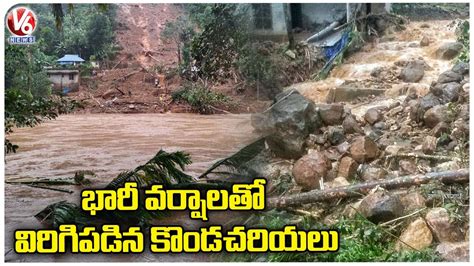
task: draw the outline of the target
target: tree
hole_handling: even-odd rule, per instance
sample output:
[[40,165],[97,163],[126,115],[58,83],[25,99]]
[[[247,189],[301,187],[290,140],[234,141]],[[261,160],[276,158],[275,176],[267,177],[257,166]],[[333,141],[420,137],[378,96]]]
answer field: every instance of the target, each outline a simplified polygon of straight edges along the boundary
[[295,47],[295,43],[291,20],[290,5],[289,3],[283,3],[284,12],[286,28],[287,28],[287,33],[289,44],[289,49],[294,49]]

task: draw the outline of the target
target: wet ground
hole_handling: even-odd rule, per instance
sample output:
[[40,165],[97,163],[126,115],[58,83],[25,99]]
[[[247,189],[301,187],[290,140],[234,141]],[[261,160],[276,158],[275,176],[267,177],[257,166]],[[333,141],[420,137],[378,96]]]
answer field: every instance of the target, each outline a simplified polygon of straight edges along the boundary
[[[6,158],[5,174],[7,181],[14,181],[23,178],[47,177],[51,178],[73,176],[77,170],[92,170],[98,176],[91,180],[94,186],[108,183],[120,172],[131,169],[147,161],[161,148],[170,151],[182,150],[190,153],[193,163],[185,172],[195,176],[201,173],[216,160],[228,156],[254,140],[257,136],[253,133],[249,115],[217,115],[207,116],[188,114],[95,114],[91,115],[67,115],[32,128],[16,129],[10,140],[20,146],[16,154],[9,154]],[[33,216],[48,205],[62,200],[77,201],[82,187],[68,186],[60,186],[60,188],[76,191],[70,194],[20,185],[5,184],[5,249],[7,261],[149,261],[184,261],[209,260],[206,255],[162,255],[147,253],[136,255],[37,255],[19,256],[12,251],[12,232],[18,228],[39,228],[40,224]],[[186,214],[182,213],[163,220],[163,224],[182,224],[188,227],[196,227],[201,226],[199,222],[189,220]]]

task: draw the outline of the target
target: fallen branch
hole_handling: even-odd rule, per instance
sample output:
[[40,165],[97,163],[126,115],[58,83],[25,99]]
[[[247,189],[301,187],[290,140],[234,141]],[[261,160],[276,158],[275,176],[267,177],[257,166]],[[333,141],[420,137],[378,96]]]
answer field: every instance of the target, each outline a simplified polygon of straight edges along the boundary
[[125,58],[122,58],[116,65],[115,64],[111,70],[115,69]]
[[211,105],[209,105],[210,108],[216,111],[221,112],[227,114],[232,114],[232,113],[222,109],[220,109]]
[[269,208],[295,206],[317,202],[327,201],[342,198],[355,197],[360,196],[361,193],[367,193],[372,189],[378,186],[385,189],[392,189],[424,184],[428,183],[433,180],[440,181],[444,183],[457,183],[469,181],[469,169],[459,169],[461,170],[439,172],[435,172],[424,174],[420,174],[400,177],[388,180],[375,181],[363,183],[326,190],[316,190],[284,197],[274,198],[270,198],[267,205]]
[[56,191],[60,192],[67,193],[71,194],[75,192],[73,191],[67,190],[55,188],[41,186],[29,184],[28,186],[35,188],[38,188],[43,189]]
[[384,158],[387,160],[389,160],[395,158],[407,158],[424,159],[438,161],[450,161],[454,159],[453,157],[436,155],[417,154],[413,153],[401,153],[399,154],[389,155]]

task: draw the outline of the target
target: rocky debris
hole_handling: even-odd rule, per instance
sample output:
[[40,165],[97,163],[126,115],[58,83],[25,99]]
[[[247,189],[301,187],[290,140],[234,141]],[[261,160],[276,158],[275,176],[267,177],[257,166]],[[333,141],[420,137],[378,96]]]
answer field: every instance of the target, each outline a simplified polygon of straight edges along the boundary
[[430,39],[426,36],[422,36],[424,37],[420,40],[420,46],[423,47],[427,46],[431,43]]
[[437,138],[432,136],[426,136],[425,140],[423,141],[422,148],[423,153],[428,154],[432,154],[436,151],[437,145]]
[[425,125],[431,128],[433,128],[438,124],[441,122],[449,122],[448,109],[446,106],[442,105],[436,105],[426,111],[423,117]]
[[425,62],[421,60],[415,60],[410,62],[402,69],[399,78],[405,82],[413,83],[419,81],[423,78],[424,74]]
[[440,137],[442,134],[446,134],[448,133],[450,129],[448,124],[444,121],[439,123],[432,129],[431,133],[432,132],[431,134],[436,137]]
[[399,162],[399,166],[402,174],[406,175],[413,174],[417,173],[418,170],[416,165],[413,161],[409,160],[400,160]]
[[446,242],[439,244],[436,248],[436,252],[440,254],[443,259],[450,262],[468,262],[469,260],[469,251],[470,253],[469,245],[469,241],[464,241],[462,242],[452,243]]
[[316,110],[318,110],[322,121],[325,125],[340,125],[343,120],[344,108],[345,107],[341,104],[317,104],[316,106]]
[[364,165],[362,168],[361,173],[361,179],[367,182],[383,179],[386,177],[387,173],[387,172],[384,168],[373,166],[368,165]]
[[459,227],[451,223],[449,214],[447,210],[443,208],[432,208],[426,215],[425,219],[433,234],[438,242],[456,242],[464,240],[464,236],[461,231]]
[[464,75],[469,74],[469,70],[470,68],[469,63],[461,62],[460,62],[453,66],[452,71],[461,75]]
[[[337,177],[332,181],[328,183],[327,184],[327,188],[334,188],[338,187],[349,186],[350,184],[347,180],[347,179],[341,176],[340,176],[338,177]],[[326,189],[326,184],[325,187]]]
[[320,189],[320,182],[326,177],[328,172],[332,167],[330,162],[326,156],[322,153],[315,151],[311,151],[306,155],[297,160],[293,168],[292,173],[296,183],[304,189],[307,190]]
[[430,246],[433,240],[433,237],[431,232],[424,220],[421,217],[409,224],[409,225],[402,233],[399,240],[396,244],[396,251],[405,250],[413,250],[413,248],[417,250],[421,250]]
[[342,158],[339,164],[339,166],[337,176],[346,178],[346,179],[354,177],[357,174],[358,164],[355,160],[350,157],[347,156]]
[[451,42],[441,45],[435,52],[435,56],[438,58],[446,60],[450,60],[457,56],[460,52],[462,50],[463,46],[461,43],[457,42]]
[[444,162],[437,165],[433,170],[436,171],[444,171],[457,170],[462,169],[456,161],[447,161],[449,162]]
[[368,194],[361,202],[359,208],[359,212],[365,217],[369,220],[375,223],[387,222],[401,216],[403,213],[403,206],[398,196],[396,195],[392,195],[387,192],[383,191],[378,191]]
[[259,131],[267,135],[266,141],[270,149],[278,156],[284,158],[300,158],[304,153],[304,145],[306,137],[312,132],[319,128],[320,124],[319,116],[313,103],[294,90],[289,96],[287,91],[276,96],[276,102],[268,113],[252,116],[252,125]]
[[413,211],[418,210],[425,207],[426,205],[426,200],[424,196],[418,192],[411,192],[400,196],[400,199],[404,208],[404,213],[407,214]]
[[353,115],[349,115],[347,116],[346,116],[342,124],[343,128],[345,133],[350,134],[357,133],[361,134],[363,133],[363,129],[362,128],[356,120]]
[[458,83],[454,82],[451,82],[447,83],[439,83],[431,87],[430,90],[433,94],[439,97],[441,103],[455,102],[459,99],[459,95],[462,88],[462,86]]
[[337,145],[345,141],[345,136],[343,128],[340,126],[331,126],[329,127],[328,128],[328,138],[329,142],[333,145]]
[[458,83],[462,81],[463,79],[463,75],[459,73],[452,70],[447,70],[439,75],[437,83],[445,83],[456,82]]
[[364,118],[368,123],[372,125],[377,122],[383,119],[383,116],[379,108],[374,107],[369,109],[368,109],[364,116]]
[[354,142],[352,143],[349,151],[352,158],[359,163],[369,162],[377,157],[379,150],[376,143],[371,139],[370,138],[365,136],[363,136],[355,138]]

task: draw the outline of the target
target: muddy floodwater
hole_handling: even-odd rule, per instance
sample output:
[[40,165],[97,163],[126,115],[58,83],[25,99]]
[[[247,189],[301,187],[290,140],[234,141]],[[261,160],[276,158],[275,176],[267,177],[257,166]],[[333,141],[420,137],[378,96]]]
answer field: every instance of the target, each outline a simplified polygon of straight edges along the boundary
[[[6,181],[13,181],[27,177],[62,177],[73,176],[77,170],[90,170],[96,173],[97,177],[91,180],[94,186],[108,183],[120,172],[131,169],[146,162],[162,148],[167,151],[181,150],[190,153],[193,162],[185,171],[194,176],[201,173],[214,162],[237,151],[257,138],[250,124],[250,115],[214,115],[206,116],[191,114],[91,114],[87,115],[65,115],[32,128],[18,128],[10,137],[11,141],[20,146],[16,154],[6,155],[5,171]],[[135,255],[18,255],[13,252],[13,233],[15,229],[40,228],[40,224],[33,216],[48,205],[63,200],[79,202],[80,187],[68,186],[61,187],[75,192],[70,194],[30,187],[26,185],[5,184],[5,249],[7,261],[155,261],[184,261],[209,260],[205,255],[165,255],[146,253]],[[169,223],[173,224],[186,221],[176,221],[187,216],[171,217]]]

